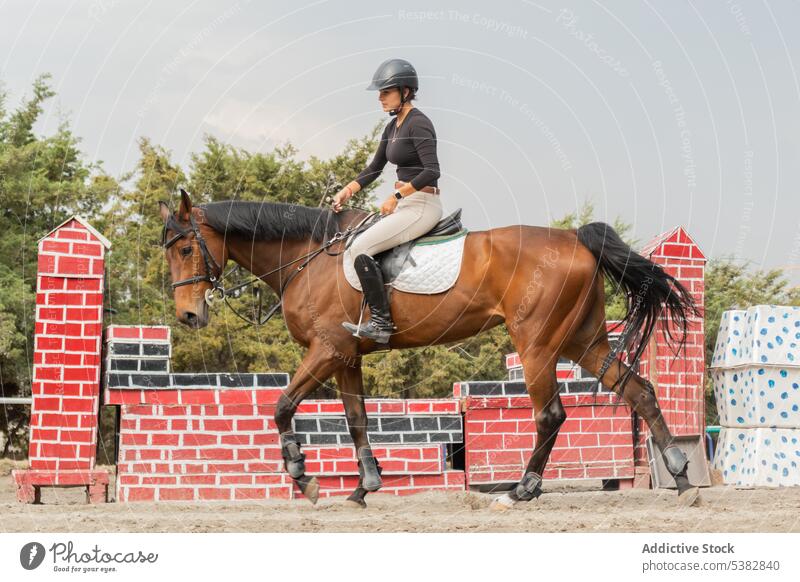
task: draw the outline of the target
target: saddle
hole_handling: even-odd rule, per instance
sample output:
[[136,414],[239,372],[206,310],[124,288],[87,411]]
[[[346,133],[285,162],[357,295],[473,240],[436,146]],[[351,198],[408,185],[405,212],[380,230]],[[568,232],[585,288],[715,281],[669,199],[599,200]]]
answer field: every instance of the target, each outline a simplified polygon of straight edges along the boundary
[[[453,286],[459,274],[465,237],[468,232],[461,222],[461,208],[445,217],[426,233],[412,240],[376,254],[374,258],[379,265],[383,274],[384,284],[402,291],[427,294],[441,292]],[[345,261],[345,275],[350,285],[360,291],[360,283],[349,261]]]
[[414,259],[410,257],[413,247],[418,244],[427,242],[433,244],[449,239],[453,235],[459,234],[464,230],[461,220],[461,208],[442,219],[428,232],[417,238],[377,254],[373,257],[379,264],[383,273],[385,285],[391,283],[400,273],[408,260],[415,266]]

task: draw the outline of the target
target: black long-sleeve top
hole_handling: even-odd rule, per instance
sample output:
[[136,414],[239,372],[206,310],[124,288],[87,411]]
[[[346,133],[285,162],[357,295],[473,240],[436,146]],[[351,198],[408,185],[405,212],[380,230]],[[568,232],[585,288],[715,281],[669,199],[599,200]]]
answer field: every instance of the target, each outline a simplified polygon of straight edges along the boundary
[[379,177],[388,160],[397,165],[397,177],[399,181],[410,182],[417,191],[426,186],[437,186],[440,173],[437,153],[436,136],[432,121],[417,108],[412,108],[406,116],[399,129],[396,129],[397,117],[392,120],[383,131],[377,152],[370,163],[356,178],[362,189]]

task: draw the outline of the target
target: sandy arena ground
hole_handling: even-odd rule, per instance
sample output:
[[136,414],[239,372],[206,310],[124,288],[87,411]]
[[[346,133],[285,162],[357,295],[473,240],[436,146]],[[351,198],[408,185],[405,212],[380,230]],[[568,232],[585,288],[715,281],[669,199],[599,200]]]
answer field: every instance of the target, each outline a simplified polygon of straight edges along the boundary
[[43,489],[41,505],[17,504],[10,474],[15,464],[0,460],[0,532],[466,532],[800,532],[800,487],[773,489],[739,489],[729,486],[716,486],[702,489],[700,507],[678,508],[676,491],[652,490],[600,491],[600,481],[562,482],[545,482],[543,495],[537,500],[502,513],[487,508],[495,495],[472,492],[446,493],[426,493],[403,497],[375,494],[367,496],[368,509],[351,508],[343,499],[321,499],[316,507],[304,500],[226,503],[148,503],[84,505],[82,491],[77,489]]

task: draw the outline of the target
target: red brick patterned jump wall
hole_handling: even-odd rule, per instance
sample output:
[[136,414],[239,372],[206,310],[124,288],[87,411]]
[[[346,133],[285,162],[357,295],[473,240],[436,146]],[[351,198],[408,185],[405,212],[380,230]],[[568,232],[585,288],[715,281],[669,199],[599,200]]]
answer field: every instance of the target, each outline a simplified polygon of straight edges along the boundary
[[85,486],[88,500],[94,502],[106,501],[109,480],[108,471],[95,469],[95,451],[97,444],[103,320],[103,294],[105,255],[111,244],[80,218],[71,218],[39,241],[31,408],[29,446],[29,468],[12,472],[19,500],[27,502],[37,502],[41,486]]
[[[164,501],[249,500],[299,497],[299,491],[283,469],[278,432],[273,420],[277,400],[289,382],[288,374],[177,374],[169,372],[170,328],[164,327],[110,326],[107,331],[105,404],[119,405],[121,417],[116,495],[117,501]],[[395,399],[369,399],[366,404],[370,420],[369,431],[373,449],[383,468],[384,487],[380,492],[400,495],[422,490],[464,490],[464,472],[447,468],[447,445],[463,442],[462,423],[458,399],[403,400]],[[318,476],[322,497],[351,494],[358,483],[358,469],[341,402],[326,400],[303,401],[294,420],[294,429],[303,444],[308,473]]]
[[[634,469],[631,410],[624,404],[615,404],[616,396],[610,393],[594,394],[561,394],[561,400],[568,417],[561,427],[544,474],[544,479],[594,479],[634,481]],[[464,396],[466,466],[467,486],[519,481],[537,441],[534,411],[528,396],[469,396],[476,383],[456,384],[455,392]],[[503,382],[504,387],[513,388],[518,382]]]

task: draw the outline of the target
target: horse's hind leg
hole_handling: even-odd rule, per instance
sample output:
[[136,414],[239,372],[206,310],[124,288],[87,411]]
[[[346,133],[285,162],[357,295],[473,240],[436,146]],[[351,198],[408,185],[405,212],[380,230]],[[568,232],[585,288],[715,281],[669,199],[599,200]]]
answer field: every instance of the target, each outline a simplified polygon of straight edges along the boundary
[[[699,496],[699,489],[691,484],[687,478],[688,460],[685,454],[673,443],[674,439],[660,409],[653,385],[635,373],[631,373],[623,391],[622,396],[633,410],[645,420],[655,441],[662,453],[662,457],[666,467],[675,480],[678,490],[680,505],[694,505]],[[568,357],[596,376],[600,373],[603,361],[611,350],[608,341],[603,322],[603,331],[598,334],[599,340],[593,346],[587,335],[581,340],[579,336],[568,346],[564,353]],[[617,358],[610,366],[602,378],[602,383],[608,387],[615,385],[617,381],[629,368]]]
[[361,363],[360,356],[355,362],[338,370],[335,375],[344,407],[350,434],[353,440],[359,467],[359,479],[358,486],[347,500],[362,507],[366,507],[365,497],[368,492],[377,491],[382,485],[380,474],[382,470],[370,447],[367,430],[368,422],[363,396],[363,385]]

